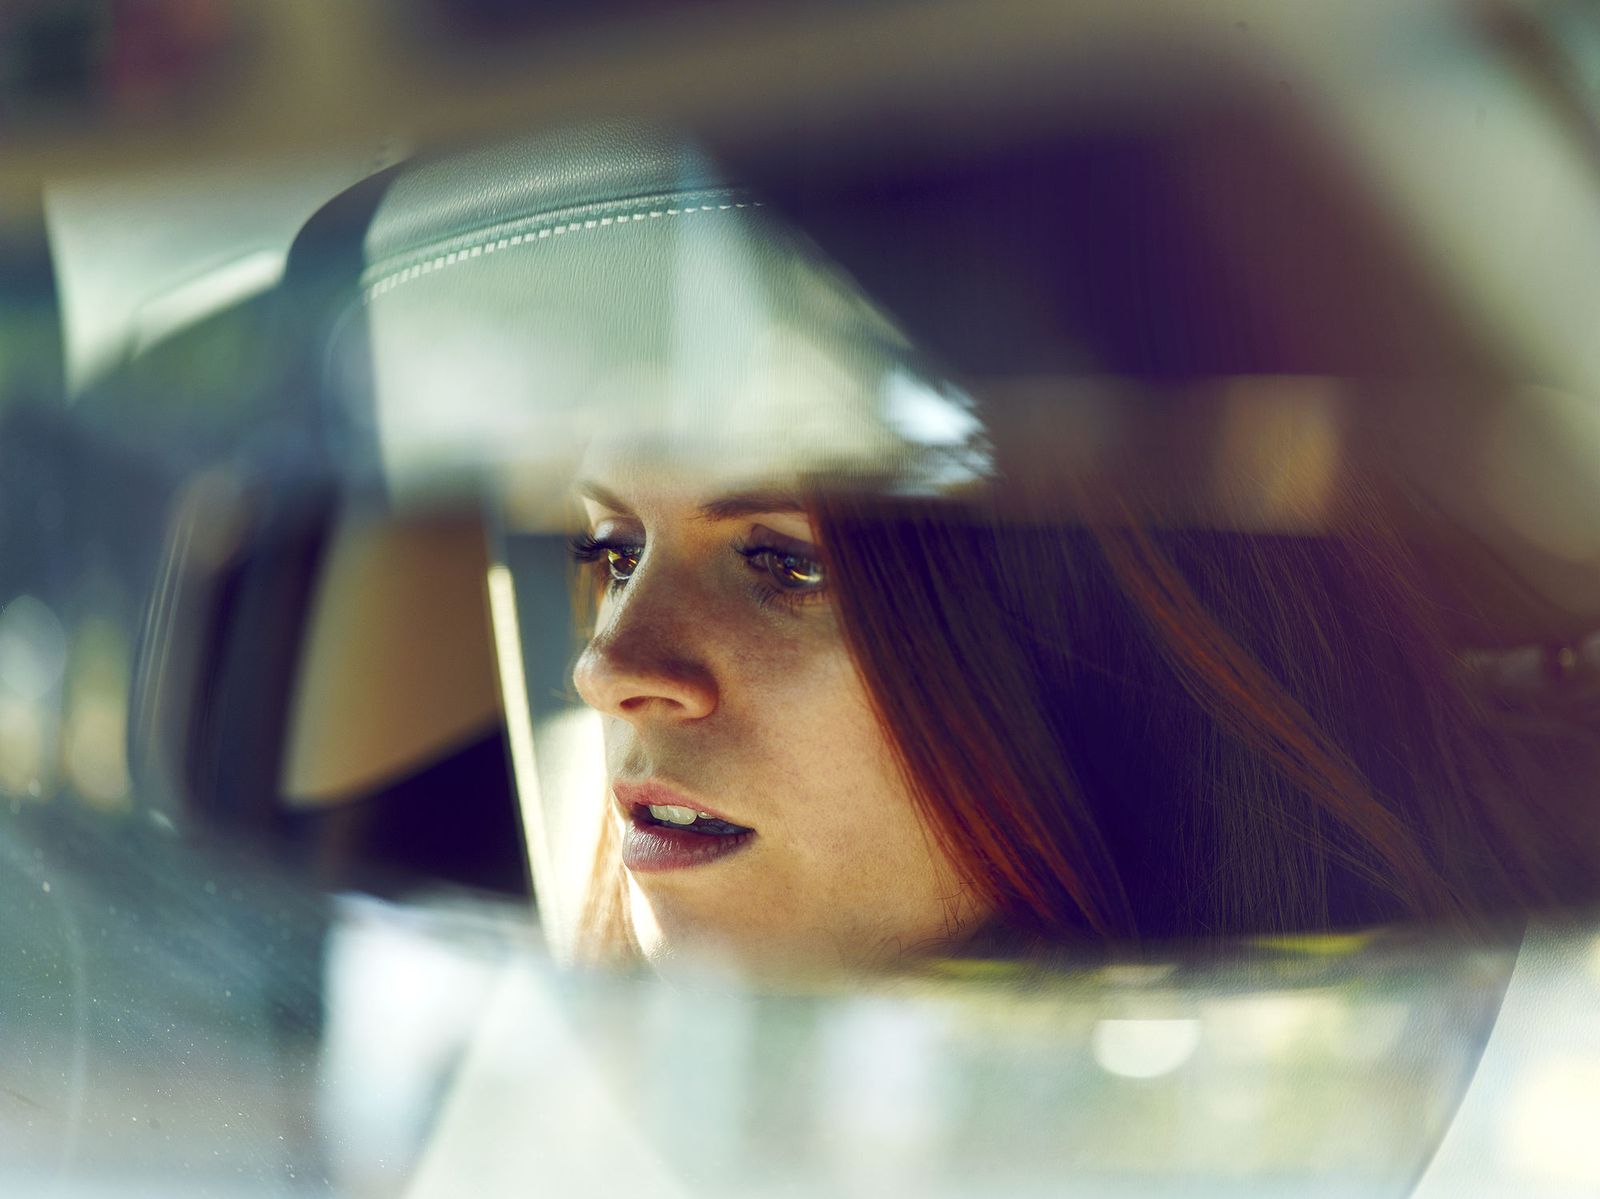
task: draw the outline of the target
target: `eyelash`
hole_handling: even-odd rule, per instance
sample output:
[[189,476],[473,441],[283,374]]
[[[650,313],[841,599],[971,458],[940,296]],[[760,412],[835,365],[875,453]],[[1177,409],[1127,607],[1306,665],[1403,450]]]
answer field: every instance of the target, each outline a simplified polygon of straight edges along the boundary
[[[777,604],[794,610],[823,598],[827,589],[826,574],[821,562],[783,547],[768,544],[752,543],[731,547],[751,570],[769,578],[772,582],[755,581],[752,590],[757,602],[764,607]],[[632,573],[619,577],[613,572],[611,554],[638,558],[644,546],[617,539],[597,538],[586,531],[573,537],[569,543],[569,551],[574,560],[582,564],[599,566],[604,563],[605,571],[600,580],[608,590],[624,587]],[[787,559],[820,575],[822,580],[814,587],[798,588],[786,587],[779,583],[773,569],[774,562]]]
[[611,562],[608,555],[613,554],[637,556],[642,553],[643,546],[612,538],[600,539],[587,532],[581,532],[569,540],[569,551],[573,559],[581,564],[587,565],[605,563],[605,577],[601,580],[609,587],[619,585],[626,581],[626,577],[619,579],[611,571]]

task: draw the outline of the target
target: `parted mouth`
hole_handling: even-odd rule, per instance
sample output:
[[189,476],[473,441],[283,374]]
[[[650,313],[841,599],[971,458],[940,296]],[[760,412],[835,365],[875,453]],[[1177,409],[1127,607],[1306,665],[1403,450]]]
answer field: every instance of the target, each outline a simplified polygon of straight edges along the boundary
[[730,822],[686,806],[652,804],[632,806],[632,816],[635,824],[650,825],[711,836],[731,836],[753,832],[751,828]]
[[636,827],[655,827],[716,837],[733,836],[755,832],[754,828],[736,822],[722,813],[710,810],[661,781],[628,782],[619,780],[613,784],[613,791],[625,814]]
[[644,782],[614,781],[612,790],[627,822],[622,839],[621,854],[624,866],[637,878],[692,872],[747,849],[758,838],[754,829],[729,819],[726,814],[708,809],[695,800],[655,778]]

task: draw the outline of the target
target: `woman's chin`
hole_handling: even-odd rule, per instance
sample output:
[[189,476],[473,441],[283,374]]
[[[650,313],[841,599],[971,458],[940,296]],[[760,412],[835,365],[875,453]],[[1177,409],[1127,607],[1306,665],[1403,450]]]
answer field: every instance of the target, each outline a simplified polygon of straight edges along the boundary
[[[826,928],[820,920],[756,921],[767,912],[744,905],[712,910],[681,895],[646,890],[630,878],[629,907],[634,941],[643,959],[657,975],[677,983],[782,990],[830,989],[857,980],[914,969],[919,963],[965,951],[971,931],[954,937],[941,919],[938,929],[922,927],[915,935],[885,924]],[[976,913],[967,913],[968,919],[951,921],[958,927],[978,931],[986,924]]]
[[715,927],[702,922],[659,918],[648,904],[636,903],[633,908],[633,934],[642,956],[655,974],[677,984],[701,987],[796,990],[836,984],[867,973],[869,968],[855,961],[831,942],[818,943],[804,938],[787,938],[766,930],[758,933]]
[[732,937],[701,934],[637,936],[642,956],[656,975],[673,983],[701,987],[794,990],[822,983],[834,983],[861,973],[837,955],[821,955],[805,947],[769,943],[754,944]]

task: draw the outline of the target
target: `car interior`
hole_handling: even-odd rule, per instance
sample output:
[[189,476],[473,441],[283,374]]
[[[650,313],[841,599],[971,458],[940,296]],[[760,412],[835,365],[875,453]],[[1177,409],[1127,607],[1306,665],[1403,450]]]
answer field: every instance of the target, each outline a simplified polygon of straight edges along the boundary
[[[21,1031],[0,1056],[0,1175],[28,1193],[416,1196],[515,1193],[534,1179],[569,1194],[1584,1194],[1600,1177],[1585,1119],[1600,1116],[1600,941],[1600,337],[1600,17],[1582,3],[1432,0],[1419,6],[1044,2],[829,5],[409,3],[20,5],[1,15],[0,290],[0,803],[13,979],[0,996]],[[583,637],[569,557],[571,446],[556,395],[576,335],[525,327],[536,288],[564,289],[641,340],[695,309],[700,292],[649,287],[675,242],[532,281],[481,249],[667,196],[712,200],[733,179],[985,407],[1017,491],[1071,524],[1113,492],[1158,527],[1328,537],[1336,487],[1358,481],[1424,564],[1461,672],[1497,724],[1559,769],[1558,808],[1598,869],[1561,882],[1563,908],[1507,912],[1508,942],[1464,947],[1426,927],[1223,944],[1183,941],[1066,963],[1048,982],[978,960],[868,994],[738,995],[566,972],[595,844],[595,729],[570,680]],[[680,1109],[709,1139],[650,1123]],[[647,424],[649,401],[622,397],[614,411]]]

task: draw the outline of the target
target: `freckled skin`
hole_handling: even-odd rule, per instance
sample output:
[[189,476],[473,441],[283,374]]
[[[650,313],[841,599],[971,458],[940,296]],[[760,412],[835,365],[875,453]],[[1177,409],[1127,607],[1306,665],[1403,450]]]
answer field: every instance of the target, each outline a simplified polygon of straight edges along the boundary
[[[635,933],[646,956],[660,967],[692,965],[766,976],[864,969],[944,946],[982,918],[923,828],[844,644],[826,592],[806,603],[759,602],[759,588],[775,591],[770,574],[754,568],[732,548],[760,542],[764,530],[814,545],[807,519],[793,512],[707,520],[699,506],[728,490],[717,485],[692,494],[625,471],[601,479],[627,511],[586,501],[591,531],[602,540],[617,537],[645,546],[629,578],[607,589],[593,639],[576,666],[574,680],[584,700],[604,714],[608,774],[614,778],[659,779],[758,834],[747,848],[702,866],[630,877]],[[626,817],[613,811],[620,834]]]

